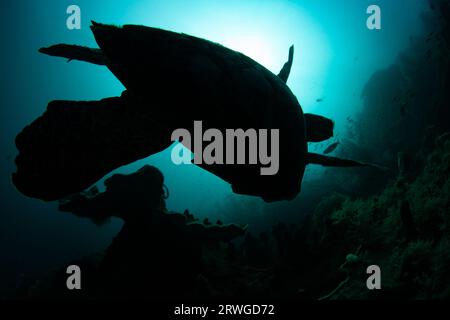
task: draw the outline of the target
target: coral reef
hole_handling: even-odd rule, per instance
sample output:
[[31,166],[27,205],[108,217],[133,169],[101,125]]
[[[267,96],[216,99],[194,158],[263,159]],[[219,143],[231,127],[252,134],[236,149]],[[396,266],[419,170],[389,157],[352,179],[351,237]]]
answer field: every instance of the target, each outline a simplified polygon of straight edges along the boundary
[[[302,271],[312,281],[310,289],[314,296],[318,293],[317,288],[325,288],[321,292],[326,293],[326,287],[331,293],[325,298],[332,299],[405,298],[426,299],[436,299],[449,298],[449,281],[450,273],[448,269],[450,246],[450,201],[448,195],[450,191],[450,141],[448,133],[436,139],[436,149],[428,156],[425,167],[418,177],[409,180],[400,176],[380,193],[364,200],[360,199],[353,200],[348,197],[335,194],[323,201],[309,221],[302,228],[308,235],[302,246],[309,249],[300,256],[310,266],[306,272]],[[367,291],[365,268],[372,264],[380,265],[383,276],[382,291]],[[343,269],[343,261],[352,267]],[[283,244],[292,242],[284,240]],[[297,263],[291,260],[291,264]]]
[[[257,236],[247,233],[242,241],[232,240],[244,234],[245,230],[235,225],[200,223],[187,210],[184,214],[171,213],[149,214],[146,220],[139,219],[125,224],[123,229],[104,253],[76,261],[89,276],[82,297],[230,297],[234,296],[317,299],[442,299],[450,297],[450,198],[450,135],[444,135],[436,140],[435,150],[428,156],[425,167],[417,177],[407,179],[401,175],[380,193],[364,200],[337,194],[331,195],[320,203],[315,212],[300,225],[276,224],[272,229]],[[80,294],[50,286],[66,278],[66,274],[61,270],[41,280],[28,288],[28,296],[36,297],[59,295],[71,298]],[[382,290],[368,290],[366,268],[371,264],[379,265],[382,271]]]
[[449,58],[450,54],[450,2],[446,0],[428,0],[430,9],[423,12],[420,20],[423,30],[421,34],[411,37],[409,47],[400,53],[392,65],[374,73],[365,85],[361,93],[362,103],[361,111],[348,119],[347,130],[342,137],[340,146],[335,155],[379,163],[392,169],[391,171],[379,172],[359,170],[333,172],[338,181],[336,185],[343,185],[347,189],[341,190],[356,196],[367,196],[379,191],[397,175],[397,163],[399,158],[407,158],[411,155],[423,155],[423,157],[415,157],[409,164],[410,173],[417,174],[423,166],[428,153],[423,151],[431,152],[435,137],[450,130],[449,113],[450,95],[447,89],[450,70]]
[[247,228],[231,224],[224,224],[219,221],[213,224],[206,219],[202,224],[187,210],[183,213],[170,212],[166,209],[165,200],[167,193],[162,173],[155,167],[147,165],[132,174],[116,174],[105,181],[106,190],[100,193],[97,188],[75,195],[61,201],[59,207],[61,211],[70,212],[80,217],[88,218],[99,225],[112,217],[117,217],[125,221],[122,229],[105,252],[73,262],[82,269],[87,278],[84,282],[82,295],[68,291],[63,280],[66,276],[64,270],[57,271],[29,286],[22,294],[29,297],[71,297],[79,295],[85,298],[102,297],[174,297],[194,288],[197,280],[204,268],[204,250],[212,250],[216,247],[225,246],[232,240],[245,234]]

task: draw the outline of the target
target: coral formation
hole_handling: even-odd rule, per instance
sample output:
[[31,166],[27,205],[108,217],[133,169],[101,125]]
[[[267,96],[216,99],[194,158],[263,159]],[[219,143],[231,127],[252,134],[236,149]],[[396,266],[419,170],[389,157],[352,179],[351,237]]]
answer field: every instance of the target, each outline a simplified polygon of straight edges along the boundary
[[[450,200],[447,195],[450,191],[450,135],[445,135],[437,139],[435,150],[429,155],[425,167],[418,177],[408,180],[400,176],[380,193],[364,200],[334,194],[323,200],[312,215],[301,225],[276,224],[270,232],[257,236],[247,233],[242,241],[231,241],[246,231],[235,225],[200,223],[187,211],[183,214],[169,213],[149,215],[147,221],[140,220],[137,224],[127,223],[105,253],[78,261],[91,276],[83,297],[110,296],[172,297],[176,296],[203,297],[261,297],[323,299],[393,299],[397,298],[442,299],[450,297],[450,231]],[[71,297],[67,290],[55,291],[48,283],[57,283],[56,277],[66,277],[61,271],[35,285],[30,292],[37,296],[59,293]],[[366,267],[372,264],[379,265],[382,271],[382,290],[366,290]]]

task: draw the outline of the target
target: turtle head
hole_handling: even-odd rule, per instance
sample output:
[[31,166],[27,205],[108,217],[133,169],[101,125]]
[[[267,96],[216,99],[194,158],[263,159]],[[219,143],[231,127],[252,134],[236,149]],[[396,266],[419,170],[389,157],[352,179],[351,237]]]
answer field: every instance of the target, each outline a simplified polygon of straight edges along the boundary
[[331,119],[318,115],[305,113],[304,115],[306,131],[306,140],[309,142],[320,142],[328,139],[333,136],[334,123]]

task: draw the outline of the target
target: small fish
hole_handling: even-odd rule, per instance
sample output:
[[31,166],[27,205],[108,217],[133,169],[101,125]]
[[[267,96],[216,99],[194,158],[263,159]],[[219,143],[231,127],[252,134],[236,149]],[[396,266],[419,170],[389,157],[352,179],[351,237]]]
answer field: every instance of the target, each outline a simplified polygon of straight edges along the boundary
[[321,102],[325,99],[321,98],[319,98],[315,100],[317,101],[315,102]]
[[324,154],[328,154],[332,152],[338,147],[339,143],[340,142],[335,142],[333,143],[326,148],[323,152]]

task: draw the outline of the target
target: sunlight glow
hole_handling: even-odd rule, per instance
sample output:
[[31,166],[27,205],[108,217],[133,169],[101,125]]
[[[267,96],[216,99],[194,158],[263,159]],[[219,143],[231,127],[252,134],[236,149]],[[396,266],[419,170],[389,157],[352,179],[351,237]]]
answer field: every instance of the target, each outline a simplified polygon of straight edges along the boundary
[[164,8],[160,8],[161,15],[149,19],[148,14],[155,5],[152,1],[139,3],[124,16],[124,20],[128,23],[137,23],[166,29],[177,32],[181,32],[213,41],[245,54],[277,75],[287,60],[289,47],[294,44],[295,48],[294,61],[288,85],[300,101],[304,111],[309,111],[318,96],[322,95],[324,84],[331,57],[328,40],[320,25],[297,4],[288,2],[266,1],[262,2],[249,0],[245,2],[231,0],[226,2],[200,1],[181,2],[174,0],[176,12],[164,12]]

